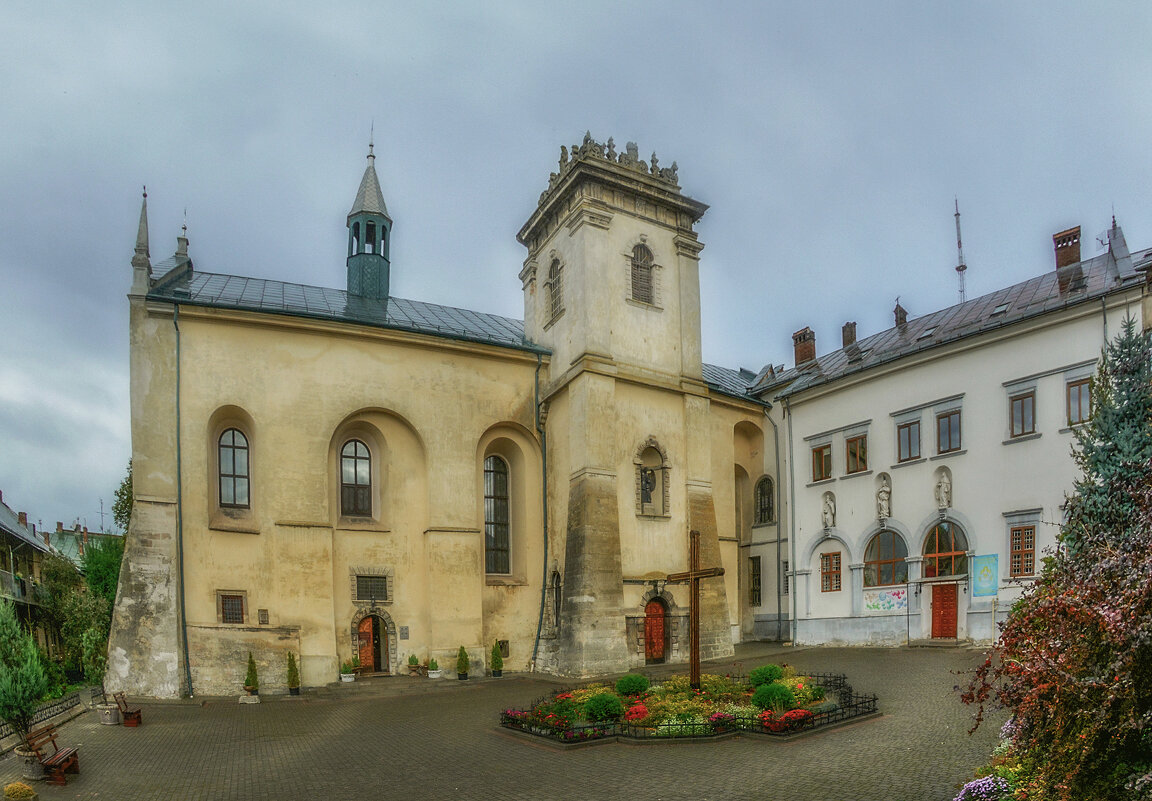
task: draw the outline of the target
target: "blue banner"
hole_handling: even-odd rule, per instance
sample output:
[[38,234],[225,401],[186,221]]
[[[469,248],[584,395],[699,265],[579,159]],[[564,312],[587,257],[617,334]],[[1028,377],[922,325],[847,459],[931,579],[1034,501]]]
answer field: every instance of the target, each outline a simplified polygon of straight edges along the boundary
[[998,554],[974,556],[972,566],[973,596],[995,596],[998,592],[999,577],[998,572]]

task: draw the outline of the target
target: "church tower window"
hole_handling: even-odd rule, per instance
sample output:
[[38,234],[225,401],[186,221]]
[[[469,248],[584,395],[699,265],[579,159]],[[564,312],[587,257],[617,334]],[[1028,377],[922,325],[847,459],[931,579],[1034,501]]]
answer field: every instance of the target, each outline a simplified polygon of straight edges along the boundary
[[548,279],[549,321],[555,320],[564,311],[563,300],[563,267],[558,259],[553,259],[549,269]]
[[649,438],[644,444],[635,458],[636,472],[637,514],[648,516],[667,517],[669,513],[669,496],[668,465],[663,450],[653,438]]
[[507,463],[500,456],[488,456],[484,462],[485,557],[486,573],[507,574],[511,572],[510,555],[510,538],[509,479]]
[[343,446],[341,454],[341,513],[346,516],[370,516],[372,512],[371,483],[371,461],[369,448],[361,440],[350,440]]
[[249,451],[247,438],[239,429],[231,428],[221,434],[218,445],[219,471],[219,502],[222,507],[248,508],[250,504],[249,495],[250,478],[249,473]]
[[641,303],[654,304],[653,265],[653,255],[650,249],[644,244],[634,246],[631,267],[632,299]]
[[757,483],[755,491],[755,525],[762,525],[769,524],[775,521],[774,506],[774,488],[772,479],[766,475]]

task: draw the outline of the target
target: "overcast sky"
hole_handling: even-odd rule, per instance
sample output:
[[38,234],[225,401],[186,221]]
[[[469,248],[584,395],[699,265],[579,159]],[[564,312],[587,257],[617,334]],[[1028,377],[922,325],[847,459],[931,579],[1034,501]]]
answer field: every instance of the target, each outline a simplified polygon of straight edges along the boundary
[[127,293],[142,184],[147,184],[153,263],[171,254],[186,211],[191,254],[197,269],[343,288],[347,216],[363,170],[370,127],[374,122],[378,172],[394,224],[391,281],[393,295],[523,318],[519,273],[525,253],[514,235],[533,210],[560,153],[590,130],[596,140],[637,141],[642,156],[678,163],[682,191],[712,207],[699,224],[704,359],[731,368],[792,363],[791,333],[809,324],[822,354],[839,346],[842,322],[855,320],[861,338],[890,326],[896,296],[914,317],[950,305],[957,299],[954,197],[961,207],[969,299],[1052,269],[1051,233],[1082,224],[1086,257],[1114,211],[1132,249],[1152,245],[1152,15],[1147,4],[897,3],[506,2],[460,3],[71,3],[12,0],[0,12],[0,485],[6,503],[46,526],[78,520],[97,529],[129,459]]

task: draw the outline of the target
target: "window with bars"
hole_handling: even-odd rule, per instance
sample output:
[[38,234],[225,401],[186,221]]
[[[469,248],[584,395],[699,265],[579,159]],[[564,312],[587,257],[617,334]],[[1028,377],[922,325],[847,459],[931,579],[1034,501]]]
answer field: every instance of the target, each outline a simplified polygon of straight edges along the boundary
[[1030,576],[1035,574],[1035,526],[1028,526],[1015,526],[1010,529],[1010,576],[1015,577]]
[[757,607],[762,604],[762,582],[761,557],[757,556],[749,557],[749,602],[750,606]]
[[821,481],[831,477],[832,462],[831,451],[831,444],[819,446],[812,448],[812,478],[813,482]]
[[342,447],[341,462],[341,513],[347,516],[370,516],[372,512],[371,483],[371,461],[370,452],[366,444],[359,440],[350,440]]
[[369,601],[386,601],[388,597],[387,577],[382,575],[356,575],[356,600]]
[[563,302],[563,267],[558,259],[554,259],[550,265],[548,277],[549,321],[556,319],[564,309]]
[[1067,383],[1067,415],[1069,426],[1086,422],[1091,416],[1091,397],[1090,392],[1091,380],[1087,378]]
[[860,435],[846,439],[846,452],[847,456],[846,473],[850,474],[855,473],[862,472],[867,470],[867,435]]
[[946,453],[961,450],[961,412],[957,410],[943,413],[937,416],[938,438],[938,453]]
[[820,556],[821,578],[821,592],[835,592],[841,590],[841,552],[823,553]]
[[632,293],[632,299],[638,302],[649,304],[654,304],[653,267],[653,255],[647,246],[641,244],[634,247],[631,263]]
[[231,428],[221,434],[218,444],[219,502],[222,507],[239,508],[248,508],[250,504],[249,495],[250,478],[249,471],[249,453],[248,440],[240,430]]
[[1035,433],[1034,407],[1035,401],[1035,392],[1029,392],[1010,398],[1011,434],[1013,438]]
[[241,624],[245,623],[246,598],[244,593],[217,592],[218,619],[223,624]]
[[921,454],[920,443],[920,420],[897,425],[898,447],[898,462],[905,462],[919,459]]
[[501,457],[493,455],[486,458],[484,462],[485,557],[486,563],[486,572],[496,574],[510,574],[510,533],[509,500],[509,476],[507,463]]
[[775,520],[774,507],[774,486],[771,478],[766,476],[760,479],[755,488],[755,525],[762,525],[771,523]]

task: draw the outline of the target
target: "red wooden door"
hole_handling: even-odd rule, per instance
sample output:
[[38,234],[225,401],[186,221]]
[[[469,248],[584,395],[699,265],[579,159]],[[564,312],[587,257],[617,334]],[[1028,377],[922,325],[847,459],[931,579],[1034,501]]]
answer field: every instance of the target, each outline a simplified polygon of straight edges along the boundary
[[932,590],[932,638],[957,638],[957,584],[935,584]]
[[376,651],[374,637],[374,616],[368,614],[360,623],[358,628],[359,650],[359,658],[362,668],[368,672],[376,672],[375,655]]
[[665,661],[666,639],[666,608],[661,600],[653,599],[646,604],[645,615],[645,658],[648,663]]

